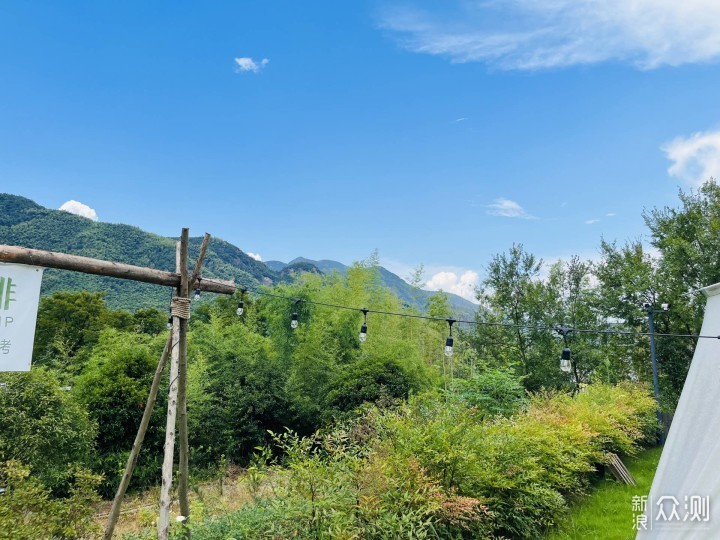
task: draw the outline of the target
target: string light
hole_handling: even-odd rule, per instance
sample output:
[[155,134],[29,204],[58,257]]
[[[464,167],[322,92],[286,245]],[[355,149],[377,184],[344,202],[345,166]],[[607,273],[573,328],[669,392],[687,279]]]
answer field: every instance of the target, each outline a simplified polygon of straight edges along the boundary
[[[488,327],[497,327],[524,330],[547,331],[557,331],[557,327],[546,325],[532,325],[459,319],[454,321],[463,324]],[[253,287],[252,292],[258,295],[283,299],[288,301],[303,302],[314,305],[354,311],[363,311],[359,308],[349,306],[295,298],[267,292]],[[603,329],[590,329],[572,328],[574,332],[587,334],[629,336],[650,336],[651,332],[630,331]],[[417,314],[368,309],[368,313],[436,321],[446,321],[449,319]],[[667,337],[701,339],[720,339],[720,335],[711,335],[671,333],[662,333],[654,332],[655,337]],[[208,282],[214,280],[205,278]],[[225,283],[220,281],[214,281],[218,283]]]
[[571,372],[571,350],[567,347],[565,347],[562,352],[560,362],[560,370],[567,373]]
[[570,373],[572,368],[571,361],[571,351],[568,344],[568,334],[575,330],[564,326],[555,328],[555,330],[561,337],[562,335],[565,345],[562,351],[560,361],[560,370],[567,373]]
[[361,310],[364,316],[364,320],[360,330],[359,339],[360,342],[365,342],[367,338],[367,317],[368,309],[364,308]]
[[452,326],[456,321],[452,319],[447,319],[449,327],[449,335],[446,340],[445,348],[444,349],[444,353],[446,357],[451,357],[454,352],[453,346],[454,342],[452,334]]
[[240,316],[244,313],[244,300],[243,302],[244,295],[247,290],[248,289],[242,288],[240,290],[240,297],[237,308],[236,313],[239,317]]
[[[297,329],[299,324],[298,321],[298,315],[297,311],[293,312],[291,318],[291,323],[290,325],[292,329]],[[295,309],[297,310],[297,305],[303,300],[299,299],[295,299]]]

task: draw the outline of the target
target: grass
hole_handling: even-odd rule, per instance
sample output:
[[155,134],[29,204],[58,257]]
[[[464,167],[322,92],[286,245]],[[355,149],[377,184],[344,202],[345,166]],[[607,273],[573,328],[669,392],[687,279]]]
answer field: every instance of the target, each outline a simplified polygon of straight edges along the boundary
[[638,486],[630,486],[615,481],[611,476],[600,481],[589,495],[571,506],[569,516],[547,535],[547,540],[569,540],[591,538],[613,540],[634,540],[636,532],[632,527],[633,522],[632,497],[638,495],[648,495],[662,449],[658,447],[644,451],[635,457],[623,460],[636,480]]
[[[610,474],[595,485],[590,494],[573,504],[567,517],[546,536],[546,540],[592,539],[625,540],[634,540],[635,532],[632,528],[633,513],[632,508],[632,497],[636,495],[647,495],[661,454],[661,447],[641,452],[637,457],[624,459],[638,485],[630,486],[615,481]],[[246,488],[242,471],[234,469],[223,480],[195,486],[191,495],[191,503],[195,519],[236,511],[252,498]],[[114,538],[152,538],[155,531],[159,493],[159,488],[126,499]],[[106,501],[98,510],[97,523],[100,528],[104,527],[110,502]]]
[[[213,482],[196,483],[191,481],[190,499],[192,514],[197,520],[207,516],[236,511],[252,499],[247,489],[243,470],[231,466],[225,476]],[[156,524],[158,515],[160,487],[156,487],[142,493],[128,496],[124,500],[113,538],[149,538],[156,537]],[[112,501],[105,501],[98,507],[95,519],[96,525],[104,531]],[[171,523],[175,520],[179,507],[178,501],[174,499]]]

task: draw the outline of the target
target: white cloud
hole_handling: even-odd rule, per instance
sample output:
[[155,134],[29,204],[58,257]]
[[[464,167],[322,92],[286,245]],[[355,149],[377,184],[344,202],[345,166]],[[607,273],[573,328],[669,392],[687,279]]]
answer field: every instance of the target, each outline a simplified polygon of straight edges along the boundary
[[662,146],[661,149],[672,163],[668,169],[668,173],[690,184],[698,185],[713,177],[717,178],[720,174],[720,131],[709,131],[707,132],[698,132],[687,138],[678,137]]
[[257,63],[252,57],[238,57],[234,59],[236,66],[236,71],[241,72],[247,72],[258,73],[262,69],[269,63],[269,59],[264,58]]
[[400,8],[383,11],[380,26],[400,35],[401,44],[411,51],[448,57],[454,62],[484,62],[503,69],[531,70],[618,61],[629,63],[643,69],[711,61],[720,58],[720,3],[716,0],[485,0],[456,0],[442,3],[434,11],[411,8]]
[[479,277],[477,273],[471,270],[467,270],[460,274],[450,271],[441,271],[434,274],[424,286],[423,289],[434,291],[442,291],[456,294],[472,302],[477,303],[475,296],[475,290],[479,283]]
[[260,254],[258,254],[250,252],[246,252],[247,255],[251,258],[257,261],[262,261],[262,258]]
[[601,221],[598,219],[589,219],[585,221],[585,224],[591,225],[597,223]]
[[613,212],[611,212],[606,214],[606,217],[615,217],[617,214]]
[[513,218],[532,219],[537,219],[531,215],[519,204],[515,201],[501,197],[494,200],[493,203],[487,206],[487,213],[491,215]]
[[92,208],[80,202],[73,200],[69,200],[61,205],[60,210],[64,211],[93,220],[94,221],[98,221],[98,217],[96,211]]

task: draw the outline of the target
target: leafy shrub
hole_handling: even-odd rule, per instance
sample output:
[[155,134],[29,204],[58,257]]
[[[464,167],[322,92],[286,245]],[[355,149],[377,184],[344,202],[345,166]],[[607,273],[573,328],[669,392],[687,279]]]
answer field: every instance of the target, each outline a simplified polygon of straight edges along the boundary
[[100,481],[100,477],[81,469],[73,471],[74,481],[69,489],[69,497],[62,499],[52,498],[48,489],[41,484],[37,479],[30,476],[30,471],[18,462],[12,460],[0,465],[0,485],[7,490],[0,498],[0,540],[43,538],[71,539],[84,538],[97,531],[93,519],[95,505],[100,501],[94,490]]
[[469,379],[455,379],[450,387],[451,394],[455,396],[468,406],[474,407],[482,414],[491,416],[498,415],[510,415],[522,409],[527,403],[525,390],[522,384],[522,379],[509,370],[503,369],[489,369]]
[[[93,465],[94,469],[105,477],[100,489],[104,496],[112,496],[118,483],[140,423],[151,383],[160,355],[163,338],[158,338],[154,344],[149,336],[109,329],[102,332],[83,373],[76,380],[73,392],[99,426],[97,437],[97,452]],[[164,405],[167,393],[161,389],[132,481],[132,487],[149,487],[159,478],[159,461],[164,441]]]
[[73,400],[69,392],[62,390],[54,376],[43,369],[34,369],[26,373],[4,373],[0,379],[6,386],[0,388],[0,462],[15,460],[23,462],[43,485],[57,494],[66,494],[73,469],[88,464],[93,446],[96,429],[85,410]]

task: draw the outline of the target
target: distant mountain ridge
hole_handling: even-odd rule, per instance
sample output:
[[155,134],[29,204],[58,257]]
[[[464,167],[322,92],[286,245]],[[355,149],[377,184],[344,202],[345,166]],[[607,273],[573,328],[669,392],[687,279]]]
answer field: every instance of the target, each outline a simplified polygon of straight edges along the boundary
[[[404,303],[414,306],[424,312],[428,298],[436,292],[415,288],[403,279],[383,267],[379,267],[380,276],[384,285],[393,291]],[[267,261],[266,265],[272,270],[280,272],[286,268],[302,264],[312,264],[325,274],[336,272],[344,275],[348,267],[340,262],[331,260],[313,260],[302,257],[298,257],[286,264],[280,261]],[[471,302],[453,293],[446,293],[452,310],[458,315],[471,316],[477,311],[477,306]]]
[[[98,222],[63,211],[48,209],[25,197],[0,193],[0,243],[73,254],[171,271],[175,269],[175,244],[177,239],[160,236],[129,225]],[[289,281],[302,272],[324,273],[345,272],[347,267],[339,262],[327,260],[315,261],[299,257],[288,264],[277,261],[259,262],[229,242],[213,237],[205,259],[203,274],[207,278],[233,279],[245,286],[270,285]],[[43,295],[62,290],[106,291],[106,301],[110,308],[135,310],[145,307],[167,308],[170,296],[169,288],[128,281],[50,269],[46,269],[42,289]],[[385,269],[379,268],[384,283],[405,302],[423,311],[427,297],[432,293],[425,291],[416,296],[413,288],[403,280]],[[462,314],[474,312],[476,306],[459,297],[449,295],[452,307]],[[190,258],[196,258],[202,238],[193,236],[190,240]]]

